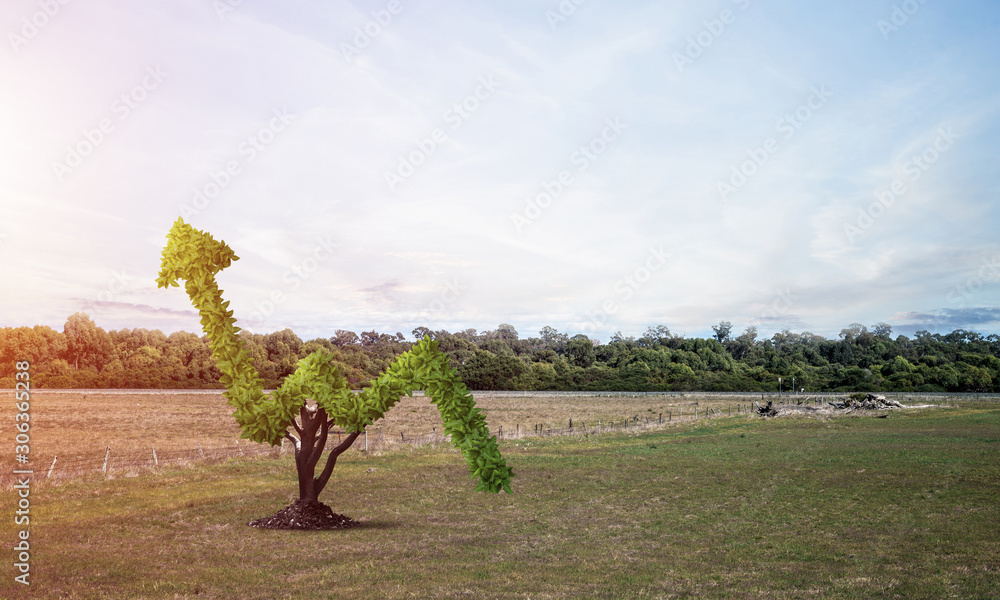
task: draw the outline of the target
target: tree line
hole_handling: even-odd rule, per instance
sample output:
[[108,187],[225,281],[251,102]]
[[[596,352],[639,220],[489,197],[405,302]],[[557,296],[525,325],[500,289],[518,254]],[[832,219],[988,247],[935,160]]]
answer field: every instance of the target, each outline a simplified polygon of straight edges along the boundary
[[[713,327],[714,338],[689,338],[673,334],[665,325],[651,326],[638,338],[617,333],[605,344],[581,334],[572,336],[544,326],[537,337],[521,338],[513,326],[504,323],[494,330],[450,332],[419,327],[410,332],[416,341],[430,335],[472,390],[771,391],[794,388],[810,391],[1000,392],[1000,336],[957,330],[945,335],[919,331],[912,337],[892,335],[891,326],[881,322],[869,328],[857,323],[843,329],[835,341],[810,333],[780,332],[761,340],[753,326],[733,338],[731,323],[724,321]],[[13,389],[16,361],[31,360],[31,383],[37,388],[221,388],[206,337],[183,331],[167,335],[158,330],[138,329],[104,330],[82,312],[69,316],[61,332],[46,326],[0,328],[0,385]],[[240,331],[240,337],[267,387],[273,388],[296,369],[297,360],[323,347],[355,387],[383,372],[395,358],[415,345],[401,333],[335,331],[334,336],[304,341],[289,329],[267,334]]]

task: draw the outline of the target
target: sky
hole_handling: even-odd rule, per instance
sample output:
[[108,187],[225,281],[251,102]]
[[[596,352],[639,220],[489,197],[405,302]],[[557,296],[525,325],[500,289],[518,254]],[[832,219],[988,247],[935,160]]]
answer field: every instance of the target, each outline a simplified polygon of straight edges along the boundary
[[786,329],[834,338],[851,323],[890,323],[895,334],[959,329],[1000,334],[1000,141],[1000,3],[968,0],[678,1],[332,2],[241,0],[16,0],[0,6],[0,283],[0,326],[63,325],[70,314],[85,311],[101,328],[201,332],[198,317],[182,288],[158,289],[155,282],[167,233],[178,218],[228,243],[241,258],[217,277],[240,327],[260,334],[291,327],[303,339],[331,336],[338,329],[409,334],[415,328],[486,331],[510,323],[524,339],[547,326],[606,342],[616,331],[639,337],[649,326],[666,325],[674,334],[707,338],[722,319],[732,322],[734,335],[753,325],[763,338]]

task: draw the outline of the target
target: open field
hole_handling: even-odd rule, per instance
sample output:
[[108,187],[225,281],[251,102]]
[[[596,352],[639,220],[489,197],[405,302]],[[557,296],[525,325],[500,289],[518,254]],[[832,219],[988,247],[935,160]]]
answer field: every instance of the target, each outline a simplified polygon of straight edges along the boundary
[[[516,472],[513,495],[488,496],[476,492],[459,453],[442,444],[375,454],[345,453],[322,500],[364,523],[360,529],[329,532],[288,532],[251,529],[244,523],[279,509],[294,497],[294,471],[289,457],[164,469],[127,479],[79,481],[43,486],[32,492],[32,598],[971,598],[995,598],[1000,585],[1000,460],[1000,410],[996,404],[965,402],[956,407],[894,412],[887,418],[856,417],[759,419],[743,417],[704,419],[656,431],[502,441],[501,447]],[[0,580],[0,597],[14,594],[11,572]],[[14,540],[10,519],[3,519],[0,539]]]
[[[239,432],[220,390],[35,390],[31,396],[31,435],[32,467],[45,472],[57,456],[54,477],[65,478],[100,469],[107,452],[110,470],[134,471],[137,462],[151,467],[153,447],[161,459],[184,452],[199,458],[198,446],[207,456],[238,453],[272,453],[269,447],[238,441]],[[737,404],[746,409],[757,395],[687,393],[679,394],[598,394],[477,392],[475,397],[494,433],[502,427],[505,438],[534,434],[536,424],[540,430],[566,429],[572,419],[576,428],[622,428],[626,419],[674,424],[706,415],[709,410],[737,414]],[[387,444],[399,441],[402,432],[408,440],[420,437],[429,439],[436,430],[440,436],[441,420],[436,408],[423,396],[406,397],[369,431],[373,450],[379,434]],[[11,391],[11,402],[0,403],[0,422],[12,422],[15,408]],[[948,404],[947,397],[915,398],[899,397],[903,402]],[[833,396],[783,397],[791,402],[829,399]],[[4,433],[13,445],[13,430]]]
[[[99,470],[107,453],[110,471],[136,472],[136,465],[153,465],[152,448],[156,449],[160,459],[183,452],[198,458],[198,446],[211,457],[213,451],[256,453],[269,452],[271,448],[242,441],[238,447],[239,430],[220,390],[189,391],[75,390],[35,390],[31,396],[31,466],[44,472],[58,456],[54,476],[61,479]],[[673,422],[694,418],[696,407],[702,417],[709,407],[734,410],[739,401],[746,407],[748,399],[705,395],[628,395],[510,394],[483,392],[475,394],[477,405],[483,409],[493,432],[503,427],[505,437],[534,432],[535,424],[546,430],[567,428],[572,418],[576,427],[622,427],[625,419],[632,419]],[[441,419],[436,407],[421,395],[406,397],[368,432],[373,449],[379,434],[387,442],[417,438],[441,432]],[[13,401],[0,404],[0,422],[13,422],[14,405]],[[13,430],[6,432],[13,444]]]

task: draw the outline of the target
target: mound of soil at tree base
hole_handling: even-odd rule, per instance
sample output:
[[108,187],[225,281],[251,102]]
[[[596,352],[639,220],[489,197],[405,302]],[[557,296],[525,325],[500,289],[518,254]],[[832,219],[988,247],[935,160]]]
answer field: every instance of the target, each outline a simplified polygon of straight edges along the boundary
[[320,502],[306,499],[298,499],[290,505],[271,516],[253,521],[247,524],[252,527],[271,529],[320,530],[344,529],[359,526],[359,523],[346,516],[334,513],[330,507]]

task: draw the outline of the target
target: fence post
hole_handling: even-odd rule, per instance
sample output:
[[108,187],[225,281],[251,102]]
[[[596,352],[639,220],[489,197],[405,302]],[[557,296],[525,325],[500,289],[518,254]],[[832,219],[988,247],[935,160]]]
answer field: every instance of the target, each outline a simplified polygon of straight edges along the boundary
[[[202,459],[204,459],[205,455],[201,446],[200,443],[197,443],[198,450]],[[284,442],[284,438],[282,438],[282,448],[283,450]]]
[[237,439],[235,443],[236,446],[239,451],[241,457],[242,455],[243,457],[243,452],[242,447],[239,446],[239,439]]
[[367,430],[366,428],[364,433],[365,443],[365,451],[367,454],[368,450],[368,437]]
[[54,456],[52,463],[48,471],[47,475],[47,479],[50,479],[52,475],[52,472],[56,463],[57,457],[58,456]]
[[403,432],[401,431],[400,433],[402,442],[405,443],[405,436]]
[[107,468],[110,451],[110,447],[107,447],[106,451],[106,455],[104,461],[103,467],[102,468],[102,472],[105,473],[107,472]]
[[662,425],[662,413],[659,413],[659,424]]
[[155,446],[153,446],[152,449],[152,453],[154,461],[154,466],[158,466],[158,461],[157,456],[155,450]]

